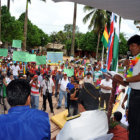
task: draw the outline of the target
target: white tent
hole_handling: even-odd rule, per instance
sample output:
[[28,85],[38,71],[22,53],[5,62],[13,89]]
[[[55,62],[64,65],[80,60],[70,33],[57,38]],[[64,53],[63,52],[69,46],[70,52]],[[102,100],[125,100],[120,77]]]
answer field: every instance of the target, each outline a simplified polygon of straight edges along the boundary
[[100,9],[102,9],[110,11],[115,13],[121,16],[126,19],[130,19],[140,21],[140,0],[54,0],[52,1],[59,2],[65,2],[63,1],[75,2],[81,4],[86,5]]

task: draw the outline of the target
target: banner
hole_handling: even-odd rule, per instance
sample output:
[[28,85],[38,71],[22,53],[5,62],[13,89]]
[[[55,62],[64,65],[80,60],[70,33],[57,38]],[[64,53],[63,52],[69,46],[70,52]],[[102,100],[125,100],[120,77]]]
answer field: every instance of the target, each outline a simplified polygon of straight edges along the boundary
[[20,40],[13,40],[12,45],[12,47],[17,48],[21,48],[21,45],[22,41]]
[[47,52],[47,63],[62,63],[63,61],[63,52]]
[[74,69],[64,69],[64,73],[66,73],[68,77],[70,77],[74,75]]
[[36,61],[37,65],[46,64],[46,56],[36,56]]
[[15,61],[28,62],[27,58],[29,57],[29,53],[21,51],[14,51],[13,54],[13,60]]
[[36,54],[29,54],[27,60],[27,62],[36,62]]
[[0,56],[2,56],[7,57],[8,53],[8,49],[0,49]]
[[38,64],[36,65],[46,64],[46,56],[37,56],[34,54],[29,54],[28,52],[18,51],[14,51],[13,54],[13,59],[14,61],[29,62],[35,62]]

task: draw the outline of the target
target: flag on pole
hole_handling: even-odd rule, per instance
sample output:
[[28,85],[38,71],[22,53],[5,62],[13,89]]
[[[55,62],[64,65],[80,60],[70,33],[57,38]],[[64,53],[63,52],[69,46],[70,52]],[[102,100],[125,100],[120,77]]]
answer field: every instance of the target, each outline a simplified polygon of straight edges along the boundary
[[119,43],[119,17],[117,14],[116,18],[117,16],[117,22],[115,22],[114,27],[115,28],[114,39],[113,51],[113,55],[112,66],[112,70],[115,71],[116,71],[118,62],[118,57]]
[[101,40],[103,44],[103,45],[107,50],[108,44],[109,35],[107,30],[107,26],[105,24],[105,27]]
[[108,49],[107,62],[107,68],[109,71],[111,63],[112,62],[113,50],[114,34],[114,25],[115,17],[114,13],[112,13],[111,22],[110,29],[109,40]]

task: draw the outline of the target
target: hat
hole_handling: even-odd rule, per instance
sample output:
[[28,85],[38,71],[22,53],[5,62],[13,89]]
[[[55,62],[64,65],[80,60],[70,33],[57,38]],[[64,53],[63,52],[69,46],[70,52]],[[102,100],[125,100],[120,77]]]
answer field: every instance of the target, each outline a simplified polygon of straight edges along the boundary
[[10,64],[13,64],[11,61]]
[[82,69],[86,67],[82,66],[79,68],[83,68]]
[[108,65],[104,64],[105,67],[108,67],[106,66]]
[[91,66],[91,64],[88,64],[88,66]]
[[64,72],[64,75],[66,75],[68,74]]
[[99,103],[99,96],[98,91],[92,84],[88,83],[84,83],[83,88],[80,90],[78,98],[78,103],[82,104],[84,106],[85,110],[94,110],[98,109]]
[[38,78],[38,75],[34,75],[34,78]]
[[62,70],[60,69],[57,70],[60,72],[62,72]]

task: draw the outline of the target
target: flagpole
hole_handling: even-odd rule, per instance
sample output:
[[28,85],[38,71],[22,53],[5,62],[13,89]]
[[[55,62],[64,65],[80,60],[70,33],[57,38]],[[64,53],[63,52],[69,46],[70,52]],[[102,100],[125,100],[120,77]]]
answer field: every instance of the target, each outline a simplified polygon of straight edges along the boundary
[[102,69],[103,67],[104,55],[104,46],[103,44],[102,55]]

